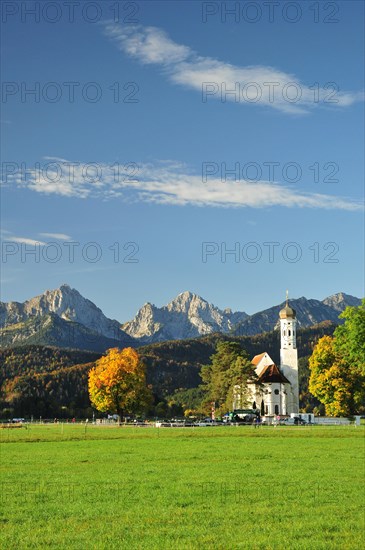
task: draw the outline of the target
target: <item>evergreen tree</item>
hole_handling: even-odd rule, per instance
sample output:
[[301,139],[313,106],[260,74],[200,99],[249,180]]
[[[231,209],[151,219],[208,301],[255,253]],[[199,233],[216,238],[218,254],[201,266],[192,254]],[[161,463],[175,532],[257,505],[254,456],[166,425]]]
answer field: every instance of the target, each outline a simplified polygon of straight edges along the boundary
[[223,414],[232,409],[234,394],[238,392],[241,399],[241,407],[246,402],[248,395],[247,383],[252,382],[258,382],[254,367],[249,359],[247,354],[237,342],[231,342],[223,341],[217,343],[216,352],[211,358],[211,364],[202,367],[201,374],[203,382],[203,387],[206,392],[205,403],[214,402],[216,406],[216,410],[218,414]]

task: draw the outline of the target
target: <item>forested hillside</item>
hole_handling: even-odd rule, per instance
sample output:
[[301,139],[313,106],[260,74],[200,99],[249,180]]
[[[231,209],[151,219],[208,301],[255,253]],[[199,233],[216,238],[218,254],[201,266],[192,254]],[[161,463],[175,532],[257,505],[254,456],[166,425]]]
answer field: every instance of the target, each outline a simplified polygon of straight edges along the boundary
[[[23,416],[69,418],[73,416],[88,416],[92,415],[87,390],[87,372],[101,355],[97,353],[40,346],[25,346],[0,350],[0,369],[1,399],[0,408],[2,417]],[[274,331],[250,337],[233,337],[217,334],[195,339],[164,342],[143,347],[138,350],[147,367],[147,382],[152,385],[156,403],[165,400],[177,390],[197,387],[201,382],[199,374],[202,365],[209,363],[211,357],[219,340],[233,341],[238,342],[251,357],[266,350],[275,362],[279,363],[280,346],[278,333]],[[297,344],[300,357],[306,358],[310,355],[315,344],[322,335],[334,333],[335,325],[327,321],[314,327],[299,330],[297,334]],[[301,407],[317,404],[307,392],[307,362],[300,361],[301,399]]]
[[63,368],[73,366],[77,364],[92,362],[98,359],[102,355],[98,353],[76,350],[66,350],[62,348],[32,345],[28,345],[20,347],[0,349],[0,385],[7,379],[22,375],[22,376],[54,371]]

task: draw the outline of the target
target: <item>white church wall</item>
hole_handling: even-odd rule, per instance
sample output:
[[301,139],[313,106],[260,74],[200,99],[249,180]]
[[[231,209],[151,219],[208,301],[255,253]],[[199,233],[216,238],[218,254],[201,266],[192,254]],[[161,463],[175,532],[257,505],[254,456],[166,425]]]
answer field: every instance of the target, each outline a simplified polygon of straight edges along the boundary
[[286,407],[283,409],[283,385],[280,383],[268,383],[264,392],[264,396],[265,414],[272,415],[284,415]]
[[288,414],[293,413],[299,412],[299,390],[298,367],[298,358],[297,349],[281,349],[281,371],[283,374],[289,381],[291,385],[288,391],[287,408],[288,406]]

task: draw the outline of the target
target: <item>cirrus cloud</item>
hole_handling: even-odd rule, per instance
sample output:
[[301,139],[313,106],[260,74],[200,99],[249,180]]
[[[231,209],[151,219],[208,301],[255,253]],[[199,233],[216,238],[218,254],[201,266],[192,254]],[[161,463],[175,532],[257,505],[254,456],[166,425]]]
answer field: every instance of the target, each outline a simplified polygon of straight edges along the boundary
[[[127,163],[116,168],[116,164],[92,163],[92,171],[87,163],[55,159],[54,162],[48,162],[46,171],[32,169],[8,177],[8,182],[20,188],[26,188],[38,193],[70,197],[111,199],[118,198],[129,201],[140,201],[168,205],[237,208],[247,207],[254,208],[272,207],[337,209],[352,211],[363,210],[362,202],[350,198],[318,193],[303,192],[294,187],[283,184],[277,181],[228,180],[224,181],[217,177],[210,177],[207,181],[183,163],[175,161],[163,161],[143,164]],[[58,238],[64,238],[68,235],[58,234]],[[44,233],[45,237],[57,234]]]
[[319,106],[340,107],[347,107],[358,101],[364,101],[364,91],[352,92],[340,91],[336,83],[328,83],[322,88],[316,88],[302,83],[296,76],[269,66],[238,66],[209,57],[200,56],[189,47],[175,43],[163,30],[155,27],[131,26],[123,26],[113,23],[106,23],[105,30],[107,36],[111,38],[124,53],[142,63],[159,66],[173,83],[199,91],[206,100],[211,96],[222,101],[233,101],[240,103],[268,106],[288,114],[304,114]]

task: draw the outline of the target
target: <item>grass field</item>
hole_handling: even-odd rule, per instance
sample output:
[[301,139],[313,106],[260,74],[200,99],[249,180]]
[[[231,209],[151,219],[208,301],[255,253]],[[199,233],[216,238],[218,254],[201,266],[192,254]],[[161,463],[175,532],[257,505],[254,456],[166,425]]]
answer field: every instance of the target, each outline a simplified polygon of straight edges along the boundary
[[107,427],[57,424],[15,429],[0,429],[2,474],[1,513],[1,546],[5,549],[41,548],[78,549],[205,549],[276,549],[281,550],[360,549],[364,548],[364,427],[254,427],[162,428]]

